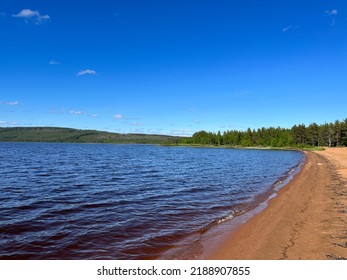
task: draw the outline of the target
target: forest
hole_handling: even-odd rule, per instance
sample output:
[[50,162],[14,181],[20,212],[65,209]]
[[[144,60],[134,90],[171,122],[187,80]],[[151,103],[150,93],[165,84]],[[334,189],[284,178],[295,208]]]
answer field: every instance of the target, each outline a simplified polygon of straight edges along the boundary
[[218,131],[217,133],[207,132],[203,130],[195,133],[189,138],[185,138],[181,140],[181,144],[196,145],[213,145],[218,146],[222,145],[236,147],[277,147],[281,148],[288,147],[296,147],[300,148],[309,147],[316,147],[323,146],[332,147],[347,146],[347,118],[346,120],[322,124],[313,123],[307,126],[303,124],[295,125],[290,128],[271,127],[267,128],[263,127],[258,129],[251,129],[249,128],[245,131],[232,130],[223,132]]
[[179,137],[161,135],[139,134],[123,134],[92,130],[84,130],[68,128],[52,127],[11,127],[7,128],[0,128],[0,142],[49,142],[72,143],[102,143],[125,144],[158,144],[173,143],[179,141]]

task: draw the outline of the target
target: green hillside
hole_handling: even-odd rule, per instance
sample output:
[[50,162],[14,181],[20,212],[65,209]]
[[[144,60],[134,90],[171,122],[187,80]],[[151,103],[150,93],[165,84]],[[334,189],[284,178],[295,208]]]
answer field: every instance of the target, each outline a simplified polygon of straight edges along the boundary
[[180,137],[160,135],[142,134],[123,134],[92,130],[83,130],[67,128],[47,127],[12,127],[10,128],[0,128],[0,142],[55,142],[78,143],[109,143],[124,144],[128,143],[141,144],[174,144],[180,142]]

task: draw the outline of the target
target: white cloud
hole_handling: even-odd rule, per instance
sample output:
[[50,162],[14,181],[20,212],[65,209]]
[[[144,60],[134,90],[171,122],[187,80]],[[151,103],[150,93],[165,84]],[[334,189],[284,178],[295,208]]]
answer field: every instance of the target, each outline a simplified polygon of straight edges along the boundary
[[49,61],[49,64],[52,65],[59,65],[60,63],[60,62],[54,59],[53,59]]
[[291,25],[288,26],[282,29],[282,32],[286,32],[292,28],[294,27]]
[[96,72],[96,71],[90,69],[86,69],[84,70],[83,70],[77,73],[78,76],[87,75],[85,74],[94,75],[98,74]]
[[153,134],[161,134],[163,131],[163,129],[155,128],[157,129],[153,128],[151,129],[147,129],[146,133]]
[[331,24],[333,26],[335,26],[336,22],[335,18],[333,18]]
[[14,102],[10,102],[4,103],[11,106],[15,106],[19,104],[19,102],[17,101],[12,101]]
[[137,129],[131,129],[130,128],[129,133],[135,134],[133,133],[140,134],[144,134],[145,133],[143,129],[135,128]]
[[[238,96],[247,96],[251,94],[251,91],[247,90],[238,90],[234,92],[233,91],[233,95]],[[285,32],[287,31],[282,31]]]
[[141,122],[128,122],[129,125],[134,126],[142,126],[145,124]]
[[336,22],[334,15],[335,17],[338,13],[338,10],[334,9],[330,10],[327,10],[326,13],[328,16],[332,16],[332,18],[331,25],[334,26],[335,26]]
[[70,114],[76,115],[80,115],[85,113],[82,111],[78,111],[72,110],[71,109]]
[[30,9],[24,9],[15,15],[12,15],[12,17],[21,18],[25,20],[26,21],[30,20],[34,21],[37,25],[46,21],[50,20],[50,16],[48,15],[41,15],[39,11],[34,11]]
[[115,114],[113,117],[114,119],[119,120],[123,119],[123,116],[120,114]]
[[133,121],[141,120],[143,118],[137,117],[127,117],[126,120],[130,121],[134,120]]
[[0,125],[15,125],[18,123],[14,122],[4,121],[0,121]]
[[336,15],[338,14],[338,10],[334,9],[330,10],[327,10],[326,12],[329,16]]
[[10,102],[0,102],[0,104],[6,104],[4,105],[14,106],[19,105],[19,102],[17,101],[12,101]]
[[177,130],[170,130],[170,135],[177,136],[191,136],[194,132],[190,129],[179,129]]
[[[69,114],[74,115],[85,115],[89,117],[96,118],[100,115],[96,114],[91,114],[85,111],[79,110],[71,110],[70,109]],[[63,111],[62,112],[63,114]]]

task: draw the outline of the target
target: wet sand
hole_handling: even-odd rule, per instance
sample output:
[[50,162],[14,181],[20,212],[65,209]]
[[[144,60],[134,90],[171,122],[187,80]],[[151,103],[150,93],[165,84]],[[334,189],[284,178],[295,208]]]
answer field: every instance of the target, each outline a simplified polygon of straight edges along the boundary
[[340,259],[347,259],[347,148],[330,148],[321,152],[306,152],[306,161],[301,170],[292,181],[278,192],[278,196],[270,201],[268,207],[228,236],[219,247],[214,248],[213,252],[207,258],[212,259],[271,260],[283,259],[294,260],[304,259],[309,260]]

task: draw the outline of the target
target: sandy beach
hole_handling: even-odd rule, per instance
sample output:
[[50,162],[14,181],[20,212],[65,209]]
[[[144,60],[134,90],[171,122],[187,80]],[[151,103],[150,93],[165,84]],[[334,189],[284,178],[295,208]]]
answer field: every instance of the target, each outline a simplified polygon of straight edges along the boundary
[[329,148],[324,151],[314,152],[306,152],[306,161],[301,170],[292,181],[278,192],[278,196],[270,201],[268,207],[236,230],[210,255],[208,259],[275,260],[300,260],[347,259],[347,148]]

